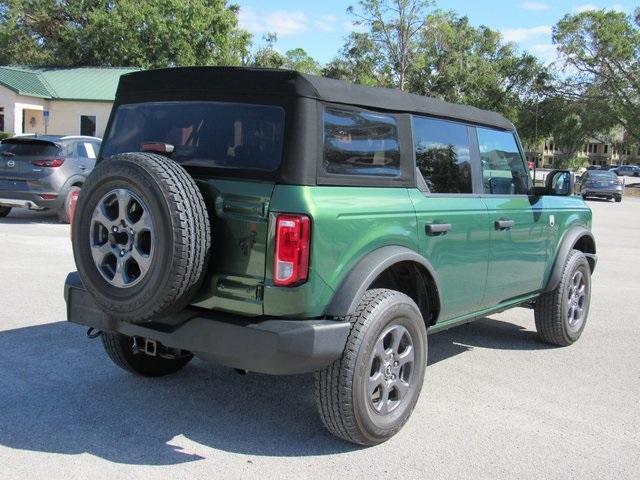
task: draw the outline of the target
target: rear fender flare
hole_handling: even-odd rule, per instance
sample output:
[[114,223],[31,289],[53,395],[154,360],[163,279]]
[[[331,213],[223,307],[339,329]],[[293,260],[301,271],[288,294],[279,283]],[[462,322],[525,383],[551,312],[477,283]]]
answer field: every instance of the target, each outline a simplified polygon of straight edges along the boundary
[[354,313],[362,297],[379,275],[385,270],[396,263],[409,261],[421,264],[429,273],[432,277],[437,290],[439,304],[442,305],[437,275],[433,267],[426,258],[405,247],[399,246],[385,246],[372,251],[362,258],[347,275],[337,289],[326,311],[326,315],[336,317],[348,315]]

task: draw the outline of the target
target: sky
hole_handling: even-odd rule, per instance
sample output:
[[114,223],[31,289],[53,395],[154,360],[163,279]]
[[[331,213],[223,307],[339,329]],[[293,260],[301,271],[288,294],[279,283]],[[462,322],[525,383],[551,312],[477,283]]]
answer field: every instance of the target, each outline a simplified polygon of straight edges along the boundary
[[[349,5],[356,5],[357,0],[268,0],[234,0],[240,7],[240,26],[254,34],[254,48],[263,45],[262,36],[269,31],[278,34],[277,50],[284,52],[293,48],[301,47],[323,64],[331,60],[343,45],[345,37],[356,28],[346,10]],[[531,52],[545,62],[553,61],[556,57],[551,38],[552,27],[566,14],[597,8],[604,8],[632,13],[636,3],[628,0],[612,1],[550,0],[530,1],[484,0],[472,1],[437,0],[437,8],[456,11],[459,15],[466,15],[474,26],[484,25],[500,31],[505,40],[515,42],[519,48]]]

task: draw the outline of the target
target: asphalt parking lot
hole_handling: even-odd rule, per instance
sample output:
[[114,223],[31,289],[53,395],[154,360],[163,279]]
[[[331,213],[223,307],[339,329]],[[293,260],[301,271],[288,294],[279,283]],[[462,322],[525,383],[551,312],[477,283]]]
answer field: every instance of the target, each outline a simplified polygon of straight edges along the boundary
[[511,479],[515,478],[638,479],[640,470],[640,198],[627,198],[620,204],[591,200],[599,258],[589,320],[581,341],[570,348],[552,348],[536,340],[531,310],[516,309],[430,337],[426,385],[410,422],[395,438],[375,448],[360,448],[342,442],[325,433],[315,413],[311,376],[275,377],[252,374],[243,377],[230,370],[196,360],[178,375],[157,380],[135,378],[109,362],[99,341],[87,339],[83,328],[66,323],[62,287],[66,273],[74,268],[67,226],[57,224],[55,217],[31,213],[14,213],[0,221],[0,281],[2,305],[0,312],[0,479],[77,479],[351,478]]

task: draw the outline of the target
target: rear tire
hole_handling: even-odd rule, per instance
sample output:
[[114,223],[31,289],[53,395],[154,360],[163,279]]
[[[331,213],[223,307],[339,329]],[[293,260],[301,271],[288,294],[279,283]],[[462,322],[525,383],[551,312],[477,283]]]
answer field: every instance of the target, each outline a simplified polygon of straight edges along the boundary
[[622,197],[621,196],[617,196],[616,198],[615,196],[615,201],[616,203],[620,203],[622,201]]
[[188,354],[181,357],[173,359],[156,356],[151,356],[144,353],[134,353],[133,348],[133,338],[120,334],[103,332],[101,336],[103,345],[107,354],[114,364],[125,370],[138,375],[148,377],[156,377],[163,376],[175,373],[185,367],[192,359],[194,355]]
[[12,207],[0,207],[0,218],[4,218],[4,217],[8,216],[11,211]]
[[349,442],[364,445],[380,444],[395,435],[407,421],[415,406],[423,384],[427,355],[427,338],[425,325],[419,309],[412,299],[400,292],[384,289],[374,289],[366,292],[354,314],[344,318],[353,324],[342,357],[326,368],[315,374],[315,395],[320,416],[324,425],[332,434]]
[[81,188],[77,186],[72,186],[67,193],[63,205],[59,208],[57,213],[60,222],[66,224],[70,223],[71,213],[70,209],[71,207],[71,200],[74,193],[79,193],[81,190]]
[[202,195],[194,181],[182,167],[168,158],[148,153],[127,153],[117,155],[99,163],[87,179],[79,196],[72,229],[74,257],[84,286],[104,312],[113,318],[133,323],[141,323],[180,311],[190,302],[202,283],[207,264],[211,242],[209,218]]
[[585,327],[589,310],[591,290],[591,270],[588,262],[582,251],[572,250],[565,263],[560,282],[554,290],[540,296],[536,301],[534,311],[536,328],[539,336],[544,342],[560,346],[566,346],[570,345],[579,339]]

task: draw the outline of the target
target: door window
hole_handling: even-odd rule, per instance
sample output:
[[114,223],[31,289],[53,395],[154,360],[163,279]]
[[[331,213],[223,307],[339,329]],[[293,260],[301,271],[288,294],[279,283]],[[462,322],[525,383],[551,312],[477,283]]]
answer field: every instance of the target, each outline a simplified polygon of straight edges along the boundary
[[513,133],[509,132],[476,127],[483,175],[484,193],[489,194],[528,194],[531,186],[531,180]]
[[425,181],[431,193],[472,193],[472,180],[469,137],[467,125],[448,121],[423,117],[413,116],[413,131],[416,165]]
[[326,172],[333,174],[365,175],[376,176],[396,177],[400,175],[400,157],[397,120],[393,116],[371,112],[332,108],[326,108],[324,115],[324,152],[323,165]]

